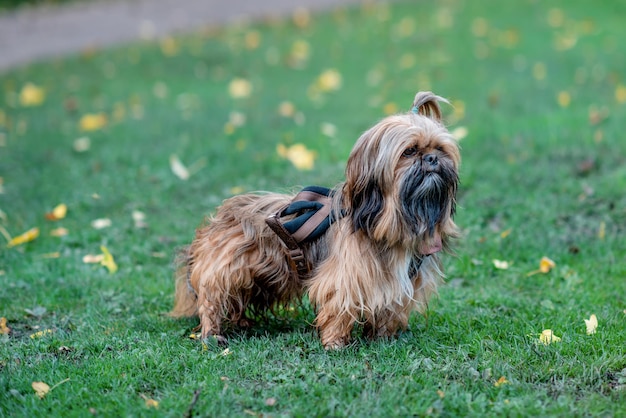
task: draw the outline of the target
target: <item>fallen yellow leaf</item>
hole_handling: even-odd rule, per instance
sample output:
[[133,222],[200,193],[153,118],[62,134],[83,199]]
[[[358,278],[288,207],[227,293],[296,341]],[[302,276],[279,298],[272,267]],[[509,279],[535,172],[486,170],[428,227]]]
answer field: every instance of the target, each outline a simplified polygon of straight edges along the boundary
[[49,259],[60,258],[61,255],[60,252],[49,252],[51,253],[46,253],[41,256],[42,258]]
[[390,103],[386,103],[383,107],[383,113],[386,115],[390,115],[398,112],[398,108],[397,104],[393,102],[388,102]]
[[587,335],[591,335],[596,333],[596,330],[598,326],[598,322],[597,318],[595,314],[592,314],[589,319],[584,319],[586,326],[586,331]]
[[241,78],[235,78],[230,82],[228,87],[229,93],[232,98],[245,98],[251,95],[252,90],[252,86],[251,82],[245,79]]
[[99,254],[95,255],[91,254],[87,254],[82,258],[83,263],[89,264],[102,263],[104,256],[103,254]]
[[539,265],[539,269],[530,272],[525,276],[531,276],[536,274],[541,273],[545,274],[551,271],[556,265],[554,261],[549,258],[545,256],[541,258]]
[[5,317],[1,317],[0,320],[0,335],[5,335],[9,334],[11,330],[7,325],[7,321]]
[[620,84],[616,87],[615,94],[615,98],[617,102],[621,104],[626,103],[626,86],[622,84]]
[[297,27],[301,29],[305,28],[310,25],[311,18],[309,10],[305,8],[301,7],[295,10],[292,16],[292,20]]
[[30,335],[30,338],[33,339],[40,338],[53,333],[54,332],[50,329],[44,329],[46,330],[39,331],[34,333]]
[[7,245],[9,248],[29,242],[35,240],[39,235],[39,228],[34,227],[20,235],[12,238]]
[[45,93],[43,89],[39,87],[32,83],[26,83],[20,92],[19,98],[20,104],[24,107],[31,107],[41,105],[45,99]]
[[177,55],[179,49],[178,44],[174,38],[170,37],[165,37],[165,38],[161,40],[160,45],[161,50],[163,54],[164,55],[169,57]]
[[67,211],[67,205],[62,203],[62,204],[57,205],[53,210],[45,215],[45,218],[49,220],[54,221],[60,220],[66,217]]
[[547,70],[545,65],[541,62],[538,62],[533,65],[532,70],[533,77],[537,80],[540,81],[545,79],[547,75]]
[[606,224],[603,220],[600,224],[597,235],[599,240],[604,240],[606,235]]
[[458,141],[460,141],[465,138],[468,134],[468,130],[465,126],[460,126],[450,132],[454,139]]
[[327,69],[318,77],[317,81],[317,85],[319,89],[323,92],[327,92],[339,90],[341,87],[342,81],[342,77],[340,73],[335,69]]
[[144,399],[146,407],[150,408],[154,408],[157,409],[159,405],[159,402],[146,396],[142,394],[140,396]]
[[306,63],[310,56],[310,46],[308,42],[304,40],[296,40],[292,45],[290,53],[290,63],[292,67],[303,67]]
[[248,50],[254,50],[258,48],[260,44],[261,40],[260,32],[253,30],[251,31],[250,31],[245,34],[244,41],[245,45]]
[[550,329],[546,329],[540,334],[539,341],[545,345],[548,345],[554,342],[560,342],[561,338],[553,334],[553,331]]
[[489,29],[489,25],[488,21],[484,18],[480,17],[476,17],[473,21],[471,25],[471,29],[474,36],[479,37],[485,37],[487,34]]
[[555,262],[549,258],[544,256],[540,261],[540,267],[539,269],[541,273],[548,273],[553,268],[556,266]]
[[56,228],[50,231],[50,236],[56,237],[60,237],[68,235],[69,232],[68,229],[67,229],[63,227],[58,227],[60,228]]
[[557,97],[557,101],[560,106],[564,108],[568,107],[571,102],[571,97],[569,93],[565,91],[562,91],[558,93]]
[[298,170],[311,170],[314,166],[316,155],[314,151],[309,150],[302,144],[295,144],[290,147],[287,147],[281,143],[277,147],[277,153],[282,157],[289,160]]
[[283,117],[290,117],[294,116],[295,112],[295,108],[294,104],[288,101],[284,101],[280,103],[278,110],[279,115]]
[[35,391],[37,396],[41,399],[42,399],[48,394],[50,390],[50,386],[43,382],[32,382],[32,387]]
[[501,386],[505,384],[509,384],[510,382],[503,376],[502,375],[494,384],[495,387],[497,387]]
[[105,246],[100,246],[101,250],[103,254],[103,258],[101,262],[101,266],[102,265],[108,269],[111,274],[115,273],[118,269],[118,267],[116,263],[115,262],[113,257],[109,251]]
[[59,386],[69,381],[70,379],[71,378],[67,378],[59,382],[52,387],[43,382],[32,382],[31,386],[35,391],[37,395],[40,399],[42,399],[50,392]]
[[79,122],[79,126],[82,131],[92,131],[102,129],[107,123],[107,116],[103,113],[98,113],[96,114],[87,114],[81,117]]

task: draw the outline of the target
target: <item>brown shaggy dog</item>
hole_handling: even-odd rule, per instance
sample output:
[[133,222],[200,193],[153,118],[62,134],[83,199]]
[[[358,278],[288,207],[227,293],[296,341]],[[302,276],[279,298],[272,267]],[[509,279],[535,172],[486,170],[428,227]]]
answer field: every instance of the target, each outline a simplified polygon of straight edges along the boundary
[[285,240],[269,227],[269,221],[292,203],[294,195],[266,193],[240,195],[227,199],[205,226],[197,230],[195,239],[184,251],[177,274],[174,317],[199,316],[202,338],[214,336],[223,344],[222,325],[225,320],[240,326],[250,325],[246,313],[261,313],[296,300],[307,294],[317,313],[315,323],[325,348],[341,348],[349,342],[355,321],[363,323],[366,334],[371,337],[387,337],[406,327],[411,311],[424,309],[430,296],[435,293],[443,277],[438,251],[448,250],[452,239],[460,235],[453,221],[460,155],[457,143],[443,125],[438,101],[446,101],[428,91],[416,94],[411,112],[387,117],[361,135],[350,154],[345,173],[345,182],[335,187],[327,201],[330,206],[330,225],[325,234],[298,245],[308,268],[295,270],[294,256]]

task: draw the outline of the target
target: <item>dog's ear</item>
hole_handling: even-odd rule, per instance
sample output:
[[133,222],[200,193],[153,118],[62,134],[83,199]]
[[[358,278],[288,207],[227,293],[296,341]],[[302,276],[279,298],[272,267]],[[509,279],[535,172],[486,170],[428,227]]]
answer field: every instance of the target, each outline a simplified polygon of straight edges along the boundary
[[380,215],[384,207],[384,196],[381,187],[372,179],[363,186],[344,195],[350,202],[345,202],[348,210],[347,214],[351,219],[354,232],[361,230],[369,236],[372,236]]
[[412,113],[416,114],[420,114],[441,123],[442,119],[442,113],[438,102],[450,103],[445,98],[438,96],[431,92],[418,92],[415,97],[411,110]]

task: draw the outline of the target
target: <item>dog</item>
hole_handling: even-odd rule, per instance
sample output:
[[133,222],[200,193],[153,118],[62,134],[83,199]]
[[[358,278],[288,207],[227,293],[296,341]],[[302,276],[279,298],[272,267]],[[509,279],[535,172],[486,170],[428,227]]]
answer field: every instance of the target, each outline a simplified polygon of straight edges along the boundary
[[[459,176],[460,152],[457,142],[444,126],[439,102],[449,103],[445,99],[430,92],[418,92],[409,112],[386,117],[361,135],[350,153],[345,170],[345,181],[329,191],[312,188],[297,195],[270,193],[248,193],[226,199],[204,226],[198,229],[191,245],[182,250],[176,274],[174,317],[199,316],[202,339],[212,336],[221,344],[228,344],[222,333],[224,323],[244,327],[252,325],[252,317],[261,317],[281,306],[300,301],[307,294],[316,314],[314,325],[325,349],[339,349],[350,343],[355,324],[362,324],[363,333],[370,338],[392,337],[401,329],[407,329],[410,313],[415,310],[422,312],[444,278],[440,252],[452,252],[451,245],[461,234],[454,220]],[[312,224],[304,227],[307,236],[299,240],[294,236],[302,231],[288,231],[289,221],[301,224],[302,214],[306,219],[319,218]]]

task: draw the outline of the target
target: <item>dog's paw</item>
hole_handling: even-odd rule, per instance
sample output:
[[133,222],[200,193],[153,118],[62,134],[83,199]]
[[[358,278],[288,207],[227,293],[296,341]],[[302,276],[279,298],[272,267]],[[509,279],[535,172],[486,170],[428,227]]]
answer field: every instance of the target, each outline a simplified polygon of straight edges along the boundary
[[224,336],[220,335],[210,335],[202,339],[203,342],[208,345],[213,344],[215,344],[220,347],[228,347],[228,341]]
[[344,348],[347,346],[349,341],[348,338],[340,338],[331,341],[325,342],[323,343],[325,350],[336,350]]
[[241,328],[247,329],[252,327],[255,325],[255,321],[251,319],[246,317],[242,317],[242,318],[238,320],[237,325]]

